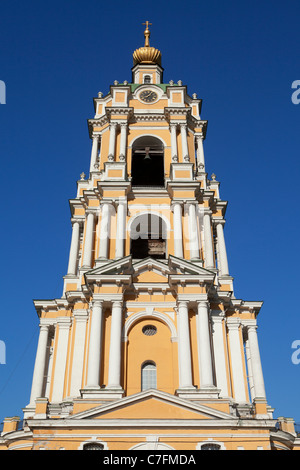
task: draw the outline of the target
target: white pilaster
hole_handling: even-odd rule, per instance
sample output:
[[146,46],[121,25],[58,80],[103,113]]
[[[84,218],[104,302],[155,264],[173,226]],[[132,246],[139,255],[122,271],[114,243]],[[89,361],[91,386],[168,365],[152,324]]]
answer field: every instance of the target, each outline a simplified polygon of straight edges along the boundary
[[91,267],[92,257],[92,251],[93,247],[94,235],[95,216],[94,212],[87,212],[86,225],[85,241],[84,245],[83,264],[82,268],[89,268]]
[[34,405],[36,398],[42,397],[43,395],[44,375],[46,363],[47,351],[49,332],[49,325],[45,324],[40,324],[40,330],[37,350],[34,368],[33,379],[32,384],[30,401],[30,405]]
[[187,125],[185,124],[181,124],[180,126],[181,132],[182,150],[182,158],[184,162],[188,162],[189,160],[189,155],[187,139]]
[[110,203],[106,202],[102,204],[102,208],[101,225],[99,237],[100,242],[99,251],[99,258],[102,259],[107,259],[108,257],[109,240],[110,236],[110,221],[111,217],[110,208]]
[[90,172],[90,173],[96,170],[97,158],[98,157],[99,145],[100,135],[98,134],[94,134],[93,137],[92,149],[91,153]]
[[254,385],[252,368],[250,350],[249,341],[248,337],[245,342],[245,352],[247,363],[247,369],[248,377],[249,389],[252,403],[255,397],[255,392]]
[[70,397],[79,397],[82,386],[83,365],[84,361],[85,341],[86,335],[87,315],[87,310],[79,310],[74,310],[75,327],[74,350],[73,348],[72,366],[70,392]]
[[121,390],[122,388],[120,383],[121,373],[121,341],[122,319],[123,302],[119,301],[113,301],[112,306],[111,333],[110,342],[109,361],[108,382],[107,389],[112,390]]
[[68,346],[69,335],[70,325],[70,319],[67,317],[58,318],[55,335],[56,348],[56,352],[54,368],[53,387],[52,393],[51,402],[58,403],[62,401],[63,397],[64,388],[66,373],[66,366]]
[[102,334],[103,316],[102,301],[93,301],[93,308],[91,316],[91,322],[90,333],[89,346],[88,361],[87,388],[100,389],[100,367],[102,355]]
[[191,203],[190,203],[188,207],[189,215],[189,220],[188,218],[189,226],[189,245],[190,257],[192,260],[195,259],[199,259],[199,238],[197,220],[196,209],[195,204]]
[[213,379],[212,356],[211,352],[210,339],[209,322],[208,315],[209,309],[207,301],[199,301],[198,304],[197,325],[198,333],[198,348],[199,354],[200,376],[200,389],[205,388],[210,388],[214,387]]
[[198,135],[196,135],[197,151],[197,163],[198,171],[203,172],[205,171],[205,162],[203,144],[203,140],[202,136]]
[[192,372],[191,355],[190,334],[189,329],[188,306],[188,302],[184,301],[178,301],[178,330],[179,342],[178,346],[179,356],[179,389],[194,389],[192,381]]
[[204,255],[205,263],[205,267],[209,269],[214,267],[214,266],[213,243],[211,225],[211,212],[209,211],[205,211],[203,217],[204,239],[205,252]]
[[120,258],[124,257],[124,247],[126,235],[126,226],[127,204],[127,200],[125,199],[123,200],[119,199],[119,202],[117,210],[117,228],[116,239],[115,258]]
[[243,345],[241,342],[239,327],[239,322],[234,319],[231,321],[227,318],[227,326],[229,334],[229,345],[230,351],[231,367],[233,386],[233,390],[235,401],[238,403],[247,403],[246,392],[246,386],[244,376],[243,359],[244,355],[243,350]]
[[127,122],[123,122],[121,123],[120,124],[121,131],[120,144],[120,155],[119,157],[120,161],[124,161],[126,160],[126,156],[127,138],[128,126]]
[[117,123],[111,123],[110,126],[109,130],[110,134],[109,139],[109,144],[108,161],[114,161],[115,159],[115,153],[116,139],[116,135]]
[[221,221],[217,221],[216,224],[217,237],[220,260],[219,272],[221,276],[224,276],[229,274],[228,263],[224,234],[223,227],[223,223],[225,223]]
[[183,258],[183,250],[182,229],[182,208],[181,203],[176,202],[173,206],[173,222],[174,244],[174,253],[176,257]]
[[253,378],[255,399],[260,398],[266,399],[265,388],[260,355],[257,334],[257,325],[250,325],[247,329],[248,333],[249,347]]
[[224,340],[224,321],[223,316],[212,315],[211,317],[213,326],[212,329],[214,360],[215,365],[216,385],[220,392],[220,397],[227,397],[229,396],[227,376],[227,367],[225,358],[227,354],[227,349]]
[[177,124],[172,123],[170,124],[171,140],[171,146],[172,158],[172,162],[178,162],[178,158],[177,139]]
[[68,271],[68,275],[76,275],[77,269],[77,262],[79,246],[80,229],[80,225],[79,221],[75,220],[73,221],[72,230],[72,235],[70,251],[69,258]]

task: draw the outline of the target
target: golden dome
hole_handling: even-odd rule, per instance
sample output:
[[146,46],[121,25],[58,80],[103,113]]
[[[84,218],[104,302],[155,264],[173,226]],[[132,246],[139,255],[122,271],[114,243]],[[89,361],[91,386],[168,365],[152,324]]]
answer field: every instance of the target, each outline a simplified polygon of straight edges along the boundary
[[141,64],[139,63],[148,64],[157,64],[161,65],[161,52],[153,47],[150,47],[149,39],[150,37],[150,32],[148,28],[149,24],[152,24],[147,21],[146,22],[146,28],[144,33],[145,39],[145,45],[134,51],[133,56],[134,65]]

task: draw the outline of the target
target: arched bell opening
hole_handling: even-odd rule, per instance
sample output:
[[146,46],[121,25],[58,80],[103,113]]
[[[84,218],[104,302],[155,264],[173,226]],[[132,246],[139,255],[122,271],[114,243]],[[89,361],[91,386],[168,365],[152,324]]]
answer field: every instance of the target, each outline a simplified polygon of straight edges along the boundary
[[163,143],[159,139],[152,136],[142,136],[135,141],[132,147],[132,169],[131,173],[132,179],[132,186],[139,186],[164,187],[164,148]]
[[136,217],[130,228],[131,246],[131,252],[133,259],[143,259],[149,257],[156,259],[166,259],[167,243],[167,229],[165,221],[157,215],[150,212],[149,213],[143,214]]

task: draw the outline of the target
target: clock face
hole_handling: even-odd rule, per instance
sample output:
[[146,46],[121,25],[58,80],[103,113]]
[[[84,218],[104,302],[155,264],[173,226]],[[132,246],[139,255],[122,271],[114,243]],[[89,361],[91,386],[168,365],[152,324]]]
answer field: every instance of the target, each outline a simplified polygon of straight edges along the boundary
[[157,99],[157,95],[154,91],[150,90],[144,90],[139,96],[142,101],[146,103],[150,103],[155,101]]

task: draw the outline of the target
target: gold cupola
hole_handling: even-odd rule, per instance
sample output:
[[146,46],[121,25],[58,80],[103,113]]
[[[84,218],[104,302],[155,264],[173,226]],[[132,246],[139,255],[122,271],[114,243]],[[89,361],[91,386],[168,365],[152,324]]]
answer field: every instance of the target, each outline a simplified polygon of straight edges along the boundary
[[149,25],[152,25],[147,20],[145,24],[146,28],[144,32],[145,39],[145,43],[144,47],[140,47],[140,48],[135,50],[133,54],[133,58],[134,66],[138,64],[156,64],[161,65],[161,52],[157,49],[153,47],[150,47],[150,41],[149,43],[150,34]]

